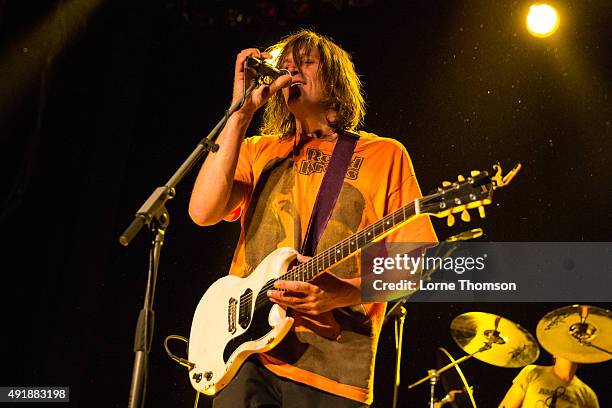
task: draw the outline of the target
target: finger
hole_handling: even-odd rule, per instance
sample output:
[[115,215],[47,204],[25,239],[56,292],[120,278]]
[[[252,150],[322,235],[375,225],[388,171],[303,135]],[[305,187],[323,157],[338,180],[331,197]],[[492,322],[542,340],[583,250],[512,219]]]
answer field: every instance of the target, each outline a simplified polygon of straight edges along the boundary
[[320,310],[314,306],[315,305],[311,303],[293,304],[289,304],[277,303],[280,305],[286,308],[290,308],[301,313],[315,316],[320,314],[322,310]]
[[247,57],[251,56],[259,58],[261,57],[261,53],[258,49],[254,48],[249,48],[243,50],[237,55],[235,69],[236,73],[243,72],[244,68],[244,63],[247,58]]
[[273,59],[273,57],[270,53],[266,52],[262,52],[261,55],[262,58],[263,56],[263,59],[270,60],[268,59]]
[[294,310],[306,313],[310,313],[312,310],[312,306],[311,308],[310,303],[304,303],[288,301],[285,299],[281,299],[271,298],[270,301],[277,304],[286,309],[286,308],[290,308]]
[[279,301],[275,299],[270,299],[271,302],[277,304],[282,308],[286,310],[287,308],[288,310],[288,306],[283,304]]
[[273,303],[277,304],[283,308],[283,309],[287,309],[290,308],[296,310],[298,310],[294,307],[281,300],[275,299],[270,299]]
[[296,292],[308,293],[312,292],[314,286],[306,282],[292,281],[282,280],[278,280],[274,283],[275,288]]
[[307,262],[308,260],[312,259],[312,257],[303,255],[302,254],[298,254],[297,257],[298,261],[301,263]]
[[[291,85],[292,81],[292,76],[289,74],[285,74],[275,79],[270,85],[270,92],[271,96],[273,94],[279,90],[288,86]],[[298,258],[299,260],[299,255]]]
[[271,290],[267,292],[267,294],[270,300],[287,305],[292,307],[306,303],[305,297],[301,296],[293,296],[285,292]]
[[287,74],[280,77],[275,80],[269,85],[264,85],[258,88],[256,91],[259,95],[261,99],[261,104],[265,103],[268,99],[282,88],[290,85],[292,80],[291,79],[291,75]]
[[268,297],[278,299],[294,301],[298,302],[299,301],[304,302],[308,297],[307,295],[301,292],[286,291],[280,290],[268,290],[267,293]]

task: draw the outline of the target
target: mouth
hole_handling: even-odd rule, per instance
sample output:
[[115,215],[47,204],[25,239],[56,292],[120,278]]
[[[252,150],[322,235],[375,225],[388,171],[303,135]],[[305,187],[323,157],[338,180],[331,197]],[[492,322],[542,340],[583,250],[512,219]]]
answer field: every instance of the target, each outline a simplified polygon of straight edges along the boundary
[[296,83],[292,83],[289,89],[289,93],[288,98],[290,100],[298,98],[301,94],[301,86],[304,85],[300,82],[294,82]]

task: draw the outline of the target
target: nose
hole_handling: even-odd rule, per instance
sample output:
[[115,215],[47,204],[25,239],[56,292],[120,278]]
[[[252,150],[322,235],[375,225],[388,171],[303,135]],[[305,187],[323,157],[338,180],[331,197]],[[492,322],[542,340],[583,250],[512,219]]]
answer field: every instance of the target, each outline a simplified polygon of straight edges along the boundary
[[296,64],[292,61],[285,61],[283,64],[283,68],[288,70],[291,74],[293,76],[299,73],[299,70]]

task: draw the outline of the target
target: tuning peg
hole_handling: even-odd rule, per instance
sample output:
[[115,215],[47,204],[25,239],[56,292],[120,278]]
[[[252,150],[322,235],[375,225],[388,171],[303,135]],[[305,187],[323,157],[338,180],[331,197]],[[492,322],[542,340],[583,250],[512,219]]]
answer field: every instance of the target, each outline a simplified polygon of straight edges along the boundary
[[467,223],[468,222],[470,222],[471,218],[471,217],[467,209],[464,209],[461,214],[461,220]]
[[458,175],[458,181],[461,182],[465,181],[465,179],[462,175]]
[[484,218],[486,217],[485,210],[484,206],[482,206],[478,207],[478,209],[480,218]]
[[455,223],[455,218],[453,214],[449,214],[447,220],[447,225],[448,227],[452,227]]
[[442,184],[443,187],[447,187],[451,186],[451,182],[447,181],[443,181]]
[[473,177],[475,177],[479,175],[480,173],[480,171],[478,170],[472,170],[470,174]]

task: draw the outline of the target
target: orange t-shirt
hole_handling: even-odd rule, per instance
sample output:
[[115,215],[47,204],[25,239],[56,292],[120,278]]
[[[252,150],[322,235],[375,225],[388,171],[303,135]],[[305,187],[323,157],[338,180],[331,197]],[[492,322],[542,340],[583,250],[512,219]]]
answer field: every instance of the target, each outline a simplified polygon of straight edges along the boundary
[[[224,218],[229,221],[241,219],[241,233],[229,274],[247,277],[269,253],[280,247],[300,248],[305,234],[321,181],[336,143],[303,136],[299,139],[258,136],[246,139],[242,143],[234,184],[244,192],[239,206]],[[269,353],[259,355],[265,366],[276,374],[347,398],[371,404],[375,352],[385,310],[385,303],[370,303],[332,311],[318,318],[323,328],[330,321],[339,328],[339,336],[330,336],[320,332],[311,323],[309,317],[293,312],[296,322],[291,334]],[[402,144],[392,139],[384,138],[365,132],[359,132],[360,138],[357,143],[336,205],[315,252],[320,252],[422,195],[410,159]],[[392,233],[386,240],[390,242],[407,242],[436,243],[437,239],[429,218],[425,216],[417,218]],[[353,277],[359,273],[359,257],[354,257],[331,269],[339,277]]]

